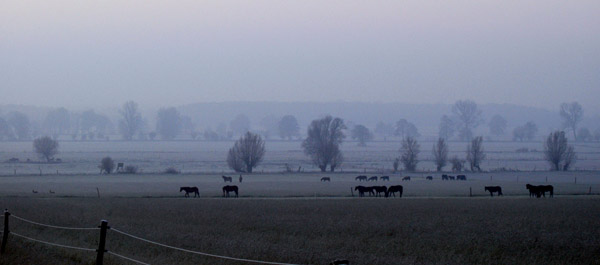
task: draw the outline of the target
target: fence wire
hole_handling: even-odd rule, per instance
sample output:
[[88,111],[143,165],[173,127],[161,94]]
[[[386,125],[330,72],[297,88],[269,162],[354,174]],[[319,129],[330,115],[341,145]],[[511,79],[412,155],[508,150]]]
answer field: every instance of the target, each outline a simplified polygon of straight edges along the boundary
[[90,228],[70,227],[58,226],[45,224],[33,221],[11,214],[11,217],[13,217],[19,220],[32,224],[46,227],[59,229],[74,230],[98,230],[101,228],[96,227]]
[[49,245],[59,247],[71,249],[84,251],[88,251],[95,252],[96,250],[97,249],[86,248],[71,246],[54,243],[41,240],[32,238],[30,237],[24,236],[14,232],[10,232],[10,236],[11,235],[22,238],[32,241]]
[[185,252],[199,255],[211,257],[237,261],[253,263],[261,264],[284,265],[295,265],[297,264],[284,263],[264,261],[247,259],[231,257],[227,256],[218,255],[190,250],[176,247],[160,243],[146,239],[124,232],[114,228],[111,228],[110,230],[120,234],[152,244],[168,248]]
[[124,256],[111,251],[107,251],[107,253],[123,259],[139,264],[145,265],[149,265],[151,264],[147,263]]

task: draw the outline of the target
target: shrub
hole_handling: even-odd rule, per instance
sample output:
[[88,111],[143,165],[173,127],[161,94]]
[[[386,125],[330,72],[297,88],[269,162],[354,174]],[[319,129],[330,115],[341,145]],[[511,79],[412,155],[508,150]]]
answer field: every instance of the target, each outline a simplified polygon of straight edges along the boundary
[[126,174],[136,174],[138,170],[138,167],[137,166],[129,165],[125,167],[123,173]]
[[115,167],[115,163],[113,159],[112,158],[107,156],[102,159],[100,165],[98,166],[102,172],[100,173],[105,172],[108,174],[109,174],[113,171]]

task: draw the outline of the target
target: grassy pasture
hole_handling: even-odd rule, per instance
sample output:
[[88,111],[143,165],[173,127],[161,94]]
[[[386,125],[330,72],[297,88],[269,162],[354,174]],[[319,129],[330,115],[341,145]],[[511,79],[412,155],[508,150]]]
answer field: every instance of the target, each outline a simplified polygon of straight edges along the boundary
[[[297,198],[288,199],[144,198],[0,198],[0,206],[10,208],[13,213],[25,218],[58,225],[85,227],[97,225],[101,219],[107,219],[112,227],[174,246],[224,255],[263,260],[307,264],[325,264],[336,258],[347,258],[354,264],[600,264],[600,196],[562,196],[552,199],[533,199],[507,196],[503,198],[424,198],[378,199],[339,198],[321,199]],[[107,246],[109,250],[153,264],[244,264],[202,257],[153,246],[109,231]],[[7,255],[0,257],[0,264],[93,264],[95,253],[58,249],[10,237]],[[11,231],[40,239],[71,245],[94,248],[97,243],[97,231],[86,232],[58,230],[32,226],[12,218]],[[106,264],[129,264],[123,260],[108,256]]]

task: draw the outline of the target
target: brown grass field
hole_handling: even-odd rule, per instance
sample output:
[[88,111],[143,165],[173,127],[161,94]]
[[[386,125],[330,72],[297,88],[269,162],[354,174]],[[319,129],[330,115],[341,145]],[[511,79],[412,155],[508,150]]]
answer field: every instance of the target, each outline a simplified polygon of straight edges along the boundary
[[[350,259],[351,264],[600,264],[600,196],[557,196],[552,199],[532,199],[522,196],[509,196],[502,198],[495,197],[457,198],[311,198],[245,198],[233,199],[211,198],[66,198],[0,197],[0,207],[9,208],[13,214],[32,220],[55,225],[85,227],[96,226],[102,218],[108,220],[110,226],[148,239],[183,248],[223,255],[252,259],[300,264],[326,264],[336,258]],[[95,264],[95,253],[61,249],[10,236],[6,255],[0,256],[0,264]],[[198,256],[155,246],[108,231],[107,246],[108,250],[152,264],[245,264]],[[76,231],[42,228],[11,218],[11,231],[35,238],[68,245],[96,248],[99,231]],[[107,255],[105,264],[133,264],[121,259]]]

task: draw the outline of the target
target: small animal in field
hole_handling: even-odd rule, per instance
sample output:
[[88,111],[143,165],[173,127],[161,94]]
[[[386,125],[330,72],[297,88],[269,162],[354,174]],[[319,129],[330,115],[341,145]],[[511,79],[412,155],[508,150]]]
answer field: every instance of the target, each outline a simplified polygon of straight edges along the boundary
[[428,176],[427,175],[426,180],[433,180],[433,177],[432,176]]
[[457,175],[456,178],[457,180],[461,180],[466,181],[466,175]]
[[368,181],[378,181],[378,177],[377,176],[373,176],[369,178],[368,177]]
[[232,182],[232,177],[222,176],[224,182]]
[[241,174],[239,177],[239,182],[242,183],[243,179]]
[[54,194],[55,192],[51,190],[49,190],[50,195],[51,194]]
[[350,265],[350,262],[348,260],[344,259],[337,259],[328,264],[331,265]]
[[330,177],[322,177],[320,181],[323,182],[330,182],[331,181]]
[[38,191],[32,189],[32,193],[38,193]]
[[530,193],[530,197],[532,197],[534,196],[538,198],[543,197],[541,196],[545,197],[545,193],[548,192],[550,193],[549,197],[553,197],[553,186],[551,185],[540,185],[538,186],[534,185],[526,184],[526,188],[528,189]]
[[396,196],[395,193],[397,192],[399,193],[399,197],[402,197],[403,191],[403,186],[399,185],[393,185],[395,186],[390,186],[387,190],[386,197],[389,197],[390,194],[395,197]]
[[355,179],[355,180],[360,181],[367,181],[367,176],[361,175],[362,176],[357,176]]
[[448,176],[449,180],[455,180],[455,176]]
[[238,187],[234,185],[233,186],[227,185],[222,188],[223,193],[223,197],[230,197],[230,192],[234,192],[235,193],[235,197],[238,197]]
[[441,179],[442,177],[442,180],[449,180],[448,175],[444,175],[446,174],[442,175]]
[[410,176],[406,176],[402,178],[402,181],[410,181],[411,179],[411,177]]
[[180,187],[180,192],[185,191],[185,197],[189,197],[190,192],[191,193],[194,193],[194,197],[199,197],[199,191],[197,187]]
[[494,197],[493,196],[493,193],[496,192],[498,196],[503,196],[501,187],[499,186],[485,186],[484,190],[490,192],[490,196]]
[[382,180],[380,181],[389,181],[389,176],[383,176],[379,178]]
[[375,192],[375,196],[378,197],[385,196],[387,193],[387,187],[385,186],[373,186],[373,188]]

